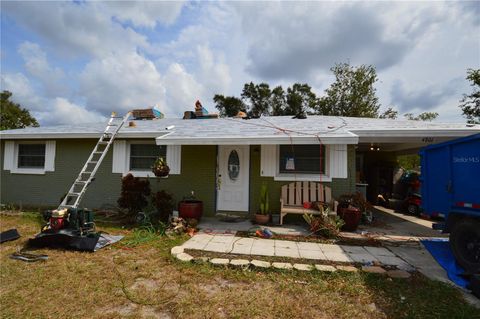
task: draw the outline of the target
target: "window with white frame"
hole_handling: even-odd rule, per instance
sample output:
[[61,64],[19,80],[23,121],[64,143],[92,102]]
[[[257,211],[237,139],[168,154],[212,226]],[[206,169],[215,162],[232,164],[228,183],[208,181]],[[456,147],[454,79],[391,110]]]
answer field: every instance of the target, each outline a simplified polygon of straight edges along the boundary
[[166,146],[161,146],[153,144],[130,144],[129,171],[150,171],[153,164],[158,157],[162,157],[166,160]]
[[332,178],[348,178],[348,153],[346,144],[334,144],[324,145],[320,148],[320,144],[306,145],[294,144],[292,149],[292,145],[261,145],[260,175],[264,177],[272,177],[278,181],[320,181],[327,182],[332,181]]
[[130,173],[137,177],[154,177],[151,167],[158,156],[165,158],[170,169],[170,175],[180,174],[181,166],[181,145],[156,145],[154,140],[115,140],[113,147],[113,154],[112,173],[120,173],[125,176]]
[[279,151],[278,164],[280,174],[325,174],[326,161],[325,146],[316,144],[318,145],[279,145]]
[[3,169],[12,172],[10,173],[27,174],[45,174],[46,171],[55,171],[55,151],[56,145],[55,141],[5,141],[4,158],[4,162]]

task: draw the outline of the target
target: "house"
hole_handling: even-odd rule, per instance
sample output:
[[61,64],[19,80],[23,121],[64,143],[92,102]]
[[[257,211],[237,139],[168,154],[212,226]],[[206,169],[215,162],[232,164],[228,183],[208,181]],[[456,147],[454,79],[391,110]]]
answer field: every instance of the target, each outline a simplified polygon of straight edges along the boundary
[[[289,116],[252,119],[230,118],[206,119],[168,119],[138,120],[122,128],[80,205],[91,208],[107,208],[115,205],[120,193],[122,176],[131,173],[135,176],[149,178],[153,191],[163,189],[173,194],[177,201],[194,191],[196,196],[204,202],[204,214],[211,216],[223,211],[243,213],[257,211],[261,184],[268,183],[272,211],[278,211],[281,185],[294,181],[317,181],[330,186],[334,197],[353,192],[359,187],[367,185],[367,196],[372,199],[384,187],[388,187],[395,154],[415,153],[422,146],[480,132],[480,126],[399,120],[319,116],[310,116],[305,119],[293,119]],[[105,127],[105,123],[95,123],[1,131],[1,202],[39,206],[56,206],[76,177]],[[155,178],[149,168],[157,156],[165,156],[170,167],[170,175],[165,178]]]

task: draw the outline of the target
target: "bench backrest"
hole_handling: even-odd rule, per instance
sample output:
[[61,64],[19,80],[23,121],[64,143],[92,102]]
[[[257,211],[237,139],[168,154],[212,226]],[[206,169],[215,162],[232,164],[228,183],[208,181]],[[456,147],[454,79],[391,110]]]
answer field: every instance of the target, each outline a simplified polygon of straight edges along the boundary
[[331,203],[332,199],[331,192],[331,188],[319,183],[315,182],[309,182],[306,181],[302,182],[295,182],[288,184],[282,186],[281,191],[281,196],[284,205],[293,206],[303,206],[303,202],[310,202],[319,201],[329,203]]

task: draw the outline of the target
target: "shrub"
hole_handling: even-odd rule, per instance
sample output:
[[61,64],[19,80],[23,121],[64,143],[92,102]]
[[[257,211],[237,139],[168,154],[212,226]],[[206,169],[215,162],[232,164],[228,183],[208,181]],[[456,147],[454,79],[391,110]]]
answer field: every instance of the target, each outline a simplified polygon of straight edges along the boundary
[[152,201],[156,208],[156,213],[152,213],[151,219],[154,221],[159,221],[164,223],[168,223],[168,219],[170,214],[172,214],[174,207],[173,195],[163,190],[162,190],[152,195]]
[[307,213],[303,215],[304,220],[309,224],[311,232],[322,236],[328,238],[337,238],[340,231],[340,228],[344,225],[344,221],[340,218],[338,216],[332,217],[329,216],[329,208],[324,209],[321,205],[320,215],[316,216]]
[[133,216],[144,208],[148,205],[147,196],[149,196],[151,192],[150,188],[150,184],[148,180],[135,177],[131,174],[129,174],[122,178],[122,184],[121,195],[117,202],[120,207],[128,209],[129,215]]

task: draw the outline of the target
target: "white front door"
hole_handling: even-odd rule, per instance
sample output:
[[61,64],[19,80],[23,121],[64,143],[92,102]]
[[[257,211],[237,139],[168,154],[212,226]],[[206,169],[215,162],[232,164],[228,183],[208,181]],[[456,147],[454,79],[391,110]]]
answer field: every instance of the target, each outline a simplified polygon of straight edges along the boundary
[[218,149],[218,166],[217,199],[217,210],[222,211],[229,211],[248,212],[249,202],[249,145],[235,146],[227,146],[221,145]]

